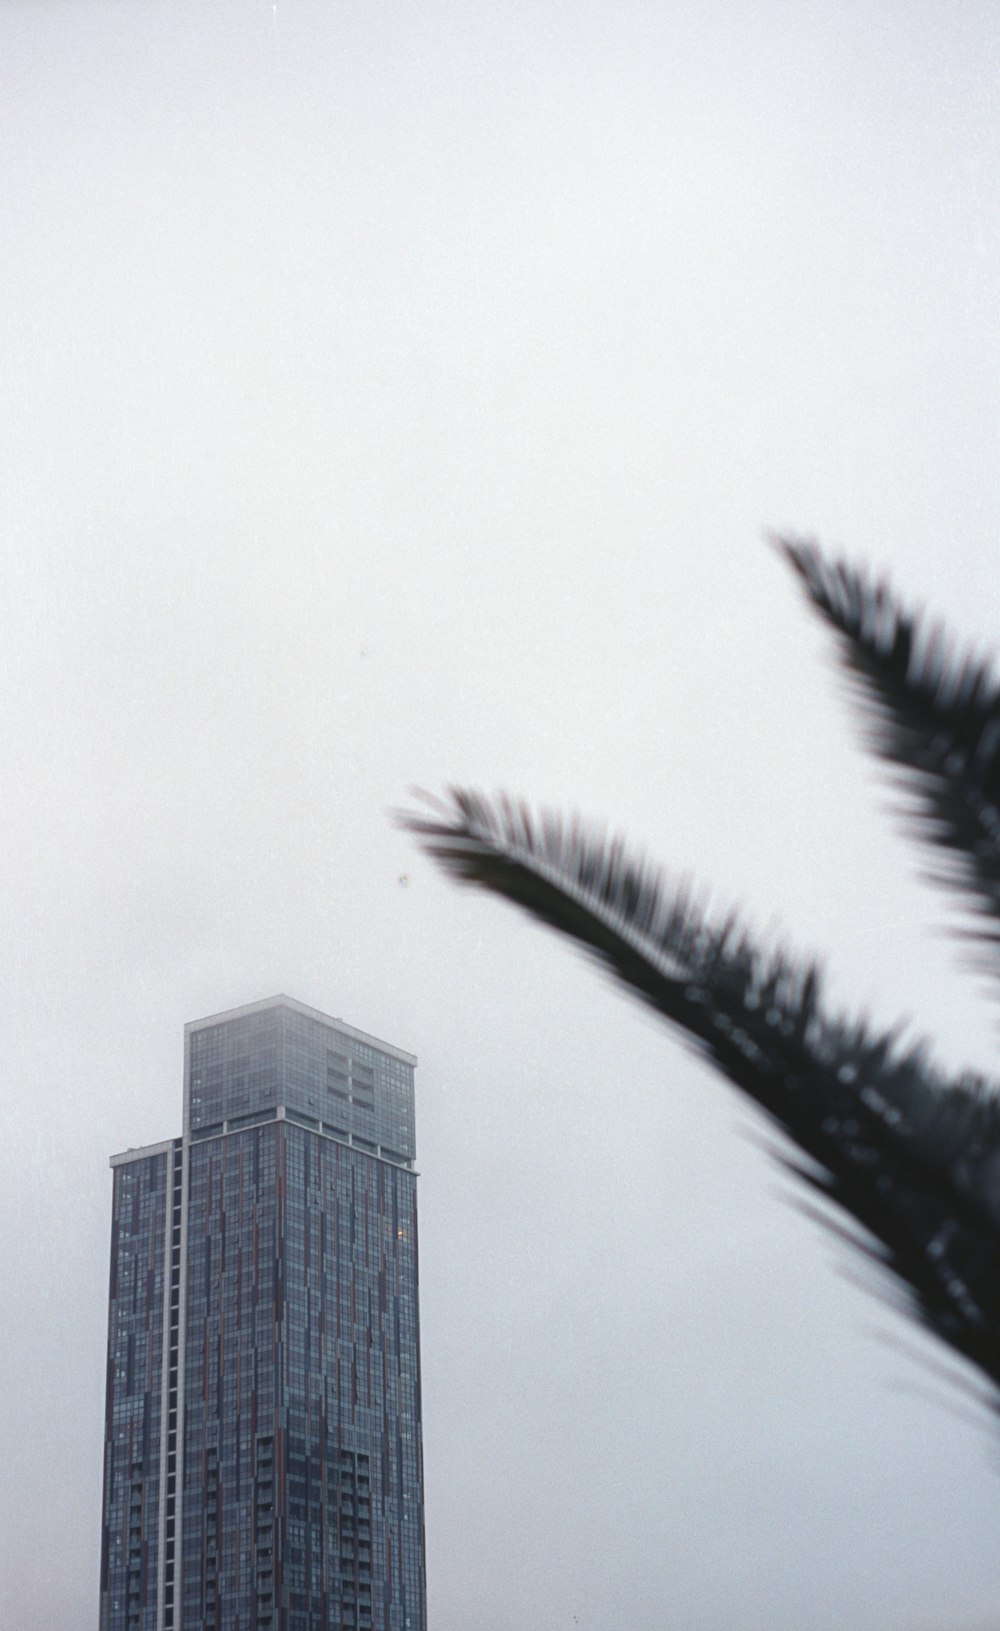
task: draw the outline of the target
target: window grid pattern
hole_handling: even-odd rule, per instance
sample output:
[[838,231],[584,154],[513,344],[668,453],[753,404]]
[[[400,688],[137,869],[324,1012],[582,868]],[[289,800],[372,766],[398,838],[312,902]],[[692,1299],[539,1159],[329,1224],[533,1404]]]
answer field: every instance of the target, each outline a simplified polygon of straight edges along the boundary
[[160,1519],[160,1474],[164,1331],[164,1278],[169,1271],[170,1209],[174,1153],[164,1152],[117,1167],[114,1173],[108,1345],[100,1606],[100,1631],[156,1631]]
[[189,1037],[190,1130],[194,1138],[210,1136],[264,1119],[282,1105],[290,1117],[401,1164],[412,1162],[415,1152],[413,1067],[329,1023],[278,1005],[262,1011],[193,1031]]
[[274,1122],[192,1147],[190,1160],[184,1519],[184,1628],[232,1631],[425,1631],[425,1609],[416,1238],[415,1176],[287,1122]]

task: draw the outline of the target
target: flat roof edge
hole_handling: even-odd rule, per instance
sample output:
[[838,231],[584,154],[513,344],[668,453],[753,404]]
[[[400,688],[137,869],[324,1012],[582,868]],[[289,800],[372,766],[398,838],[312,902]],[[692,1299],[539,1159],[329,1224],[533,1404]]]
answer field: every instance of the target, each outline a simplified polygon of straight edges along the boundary
[[184,1026],[185,1036],[214,1025],[227,1022],[279,1007],[284,1007],[329,1026],[333,1026],[355,1039],[411,1066],[417,1066],[417,1057],[411,1053],[348,1024],[340,1019],[326,1014],[284,994],[275,996],[188,1022]]
[[163,1153],[168,1153],[174,1148],[176,1140],[168,1139],[154,1144],[130,1149],[124,1152],[112,1155],[109,1159],[109,1166],[113,1168]]

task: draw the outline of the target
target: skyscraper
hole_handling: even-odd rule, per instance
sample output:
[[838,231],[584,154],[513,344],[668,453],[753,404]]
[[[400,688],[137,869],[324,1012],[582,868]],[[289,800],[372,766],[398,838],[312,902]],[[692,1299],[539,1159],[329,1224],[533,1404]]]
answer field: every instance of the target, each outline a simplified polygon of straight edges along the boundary
[[426,1631],[418,1311],[413,1056],[282,995],[186,1025],[183,1136],[114,1156],[100,1622],[105,1631]]

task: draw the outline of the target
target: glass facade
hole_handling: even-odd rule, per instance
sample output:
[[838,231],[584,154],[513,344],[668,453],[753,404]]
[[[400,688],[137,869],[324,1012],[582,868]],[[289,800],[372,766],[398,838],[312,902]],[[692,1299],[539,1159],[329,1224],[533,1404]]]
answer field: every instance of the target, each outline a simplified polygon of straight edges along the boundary
[[100,1631],[426,1631],[412,1056],[282,997],[187,1026],[185,1131],[183,1139],[115,1158]]

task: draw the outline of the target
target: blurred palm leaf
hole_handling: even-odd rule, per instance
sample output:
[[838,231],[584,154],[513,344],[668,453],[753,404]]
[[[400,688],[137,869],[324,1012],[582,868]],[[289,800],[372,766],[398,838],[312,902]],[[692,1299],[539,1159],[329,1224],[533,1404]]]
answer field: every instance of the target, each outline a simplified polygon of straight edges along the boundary
[[[733,916],[713,924],[684,889],[673,888],[619,839],[607,840],[577,822],[533,813],[520,801],[455,789],[449,802],[401,817],[433,857],[459,881],[496,892],[580,943],[618,979],[681,1031],[691,1044],[781,1127],[802,1154],[785,1163],[861,1228],[842,1230],[855,1248],[891,1271],[908,1312],[988,1378],[1000,1408],[1000,1111],[996,1084],[970,1074],[950,1080],[931,1064],[922,1046],[903,1048],[897,1031],[880,1032],[824,1010],[819,967],[759,948]],[[955,652],[941,630],[906,612],[887,585],[841,563],[828,563],[813,544],[775,540],[815,607],[837,633],[841,656],[866,723],[868,745],[891,764],[906,793],[911,826],[931,845],[946,882],[957,885],[978,913],[980,935],[991,948],[1000,937],[1000,695],[986,666]]]
[[[837,632],[843,664],[865,726],[865,744],[894,767],[912,817],[909,826],[936,851],[932,876],[959,889],[979,917],[978,934],[994,950],[1000,940],[1000,690],[987,665],[957,650],[940,623],[928,623],[905,611],[884,581],[874,581],[841,563],[827,563],[814,546],[776,538],[775,543],[799,577],[812,604]],[[1000,973],[1000,965],[990,957],[991,971]]]

